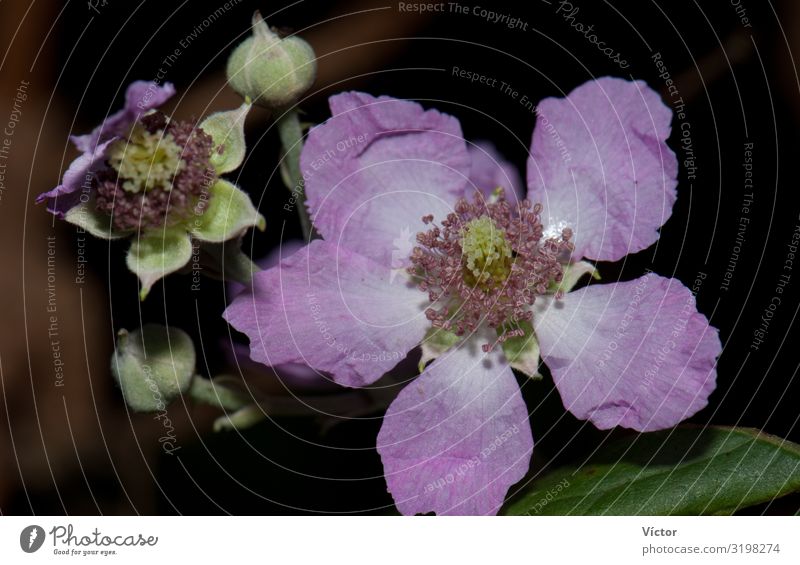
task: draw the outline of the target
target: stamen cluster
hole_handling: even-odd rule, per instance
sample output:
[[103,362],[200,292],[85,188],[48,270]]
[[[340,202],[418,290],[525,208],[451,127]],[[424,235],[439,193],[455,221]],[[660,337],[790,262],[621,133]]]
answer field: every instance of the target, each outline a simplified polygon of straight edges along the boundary
[[163,113],[155,112],[145,116],[134,125],[129,136],[114,143],[109,149],[108,167],[98,172],[95,177],[97,209],[112,216],[112,223],[115,228],[125,230],[170,226],[184,222],[194,214],[199,215],[203,213],[209,190],[216,180],[216,173],[210,163],[213,142],[211,137],[192,122],[170,120]]
[[[418,282],[420,290],[427,292],[432,305],[425,312],[434,327],[450,331],[460,336],[476,331],[483,323],[498,331],[497,343],[524,334],[519,324],[532,319],[531,307],[538,295],[545,294],[552,282],[560,282],[563,276],[562,257],[572,249],[570,228],[564,229],[560,238],[544,238],[540,214],[543,206],[525,200],[512,206],[500,190],[496,200],[488,201],[478,194],[472,203],[463,197],[456,204],[454,210],[437,226],[432,215],[422,217],[423,222],[433,227],[416,235],[417,245],[412,252],[408,271]],[[484,351],[490,351],[495,344],[483,344]]]

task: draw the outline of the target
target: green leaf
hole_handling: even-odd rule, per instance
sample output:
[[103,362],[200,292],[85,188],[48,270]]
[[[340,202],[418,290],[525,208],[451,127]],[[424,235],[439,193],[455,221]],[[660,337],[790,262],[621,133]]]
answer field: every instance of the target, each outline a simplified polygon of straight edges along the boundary
[[97,210],[94,197],[89,200],[81,203],[68,210],[65,216],[65,220],[98,238],[109,240],[122,238],[130,235],[130,232],[125,232],[114,229],[111,223],[111,216]]
[[211,136],[214,143],[211,158],[211,164],[220,175],[234,170],[240,166],[245,156],[246,146],[244,132],[244,123],[251,106],[250,102],[246,102],[234,110],[215,113],[207,117],[198,127]]
[[587,462],[579,467],[559,468],[526,486],[504,509],[507,515],[697,515],[726,514],[800,490],[800,446],[753,429],[718,427],[699,428],[686,426],[660,432],[634,435],[611,443],[601,449]]
[[171,228],[164,230],[156,230],[143,233],[138,239],[134,239],[127,257],[127,264],[130,270],[138,275],[142,285],[140,297],[143,301],[153,284],[163,277],[180,269],[190,261],[192,254],[192,244],[189,236],[183,228]]
[[201,241],[210,242],[222,242],[238,237],[251,227],[258,227],[262,232],[265,227],[265,221],[255,208],[247,194],[226,180],[220,179],[211,187],[207,210],[195,222],[192,228],[192,235]]

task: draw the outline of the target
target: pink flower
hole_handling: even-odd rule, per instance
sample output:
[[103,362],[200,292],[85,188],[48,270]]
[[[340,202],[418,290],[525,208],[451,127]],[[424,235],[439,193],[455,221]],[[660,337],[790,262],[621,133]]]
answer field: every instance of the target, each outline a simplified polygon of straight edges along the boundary
[[[569,411],[603,429],[622,426],[645,432],[671,427],[703,408],[715,386],[715,360],[721,350],[717,332],[696,309],[694,296],[680,281],[650,274],[630,282],[588,286],[569,293],[579,277],[595,270],[582,259],[613,261],[653,245],[676,200],[677,161],[665,142],[670,132],[671,112],[644,83],[604,77],[580,86],[566,98],[541,101],[528,164],[528,200],[518,201],[508,166],[493,164],[487,153],[467,148],[457,119],[411,102],[357,93],[342,93],[329,99],[333,117],[310,132],[301,158],[309,210],[322,240],[315,240],[277,266],[257,274],[252,289],[237,297],[225,312],[225,319],[251,339],[251,358],[264,364],[305,363],[347,387],[366,387],[375,381],[422,343],[425,360],[436,359],[401,391],[386,413],[377,441],[389,489],[401,513],[495,514],[511,486],[527,473],[533,445],[528,415],[512,366],[534,375],[541,354]],[[485,184],[489,181],[508,189],[506,198]]]

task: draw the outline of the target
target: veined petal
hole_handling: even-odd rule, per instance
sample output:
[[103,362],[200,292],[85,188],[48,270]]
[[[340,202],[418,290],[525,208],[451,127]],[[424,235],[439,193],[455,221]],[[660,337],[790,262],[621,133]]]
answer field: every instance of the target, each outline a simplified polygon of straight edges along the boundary
[[512,371],[500,354],[484,354],[476,343],[468,343],[449,351],[435,361],[417,378],[402,390],[387,411],[377,442],[388,486],[398,509],[405,514],[429,513],[467,515],[483,515],[496,514],[503,502],[509,487],[520,480],[527,472],[533,447],[527,409]]
[[422,339],[429,324],[423,313],[427,302],[427,296],[408,283],[406,276],[346,249],[321,240],[315,240],[274,267],[254,274],[252,288],[238,295],[224,313],[226,321],[250,338],[251,358],[269,366],[287,363],[302,363],[318,370],[328,372],[338,384],[355,387],[371,384],[404,358]]
[[327,240],[347,247],[385,265],[399,266],[405,264],[413,243],[413,236],[425,228],[420,217],[431,213],[442,220],[468,184],[470,162],[458,120],[434,110],[424,110],[419,104],[387,97],[376,98],[366,94],[347,92],[331,97],[329,101],[333,117],[310,131],[301,156],[301,167],[304,179],[308,206],[317,229]]
[[129,85],[126,91],[124,108],[105,119],[103,123],[88,134],[70,137],[75,146],[82,152],[90,152],[94,150],[95,146],[106,141],[111,137],[124,135],[137,119],[151,110],[160,106],[175,94],[175,88],[170,82],[162,85],[152,81],[135,81]]
[[62,180],[62,184],[51,190],[38,196],[36,200],[36,204],[49,200],[47,210],[60,218],[64,218],[67,212],[80,203],[80,196],[78,192],[83,186],[89,192],[92,187],[92,174],[103,165],[106,158],[106,151],[108,147],[117,138],[113,137],[94,147],[89,151],[78,157],[73,161],[65,172]]
[[559,301],[550,296],[538,297],[535,305],[534,324],[544,362],[549,367],[566,408],[578,418],[590,420],[600,429],[622,426],[641,431],[650,431],[672,427],[706,406],[708,397],[715,387],[717,356],[722,352],[718,332],[696,308],[694,295],[680,281],[649,274],[634,281],[601,285],[592,285],[566,295]]
[[[326,389],[337,386],[328,378],[323,376],[317,371],[304,364],[296,363],[284,363],[272,368],[281,381],[288,386],[310,389]],[[307,244],[302,240],[291,239],[282,241],[280,245],[272,250],[267,256],[257,261],[257,265],[262,269],[268,269],[276,266],[283,259],[289,257],[303,248]],[[230,353],[231,362],[242,368],[243,372],[251,371],[257,373],[263,373],[267,371],[262,364],[252,360],[249,355],[250,347],[234,344]],[[246,286],[234,281],[227,281],[228,296],[234,297],[245,290]],[[227,350],[231,349],[230,344],[226,343],[222,346]]]
[[573,229],[575,249],[572,258],[576,261],[584,257],[597,260],[615,261],[628,254],[647,248],[658,239],[658,230],[670,217],[676,197],[678,161],[665,141],[669,137],[672,113],[657,94],[643,82],[604,77],[584,84],[562,99],[548,98],[539,103],[537,123],[533,136],[527,175],[529,199],[543,204],[542,222],[556,234],[566,227]]

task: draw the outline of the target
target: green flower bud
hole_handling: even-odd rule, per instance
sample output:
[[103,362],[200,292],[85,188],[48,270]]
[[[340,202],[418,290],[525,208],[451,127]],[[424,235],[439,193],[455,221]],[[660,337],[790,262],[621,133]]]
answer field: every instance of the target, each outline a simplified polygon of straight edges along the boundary
[[231,87],[246,99],[250,99],[253,103],[269,108],[281,108],[293,104],[313,84],[316,74],[316,59],[312,47],[301,38],[293,36],[282,39],[268,27],[258,11],[253,16],[253,35],[240,44],[229,57],[227,65],[227,76]]
[[167,404],[189,389],[195,372],[196,356],[192,340],[183,330],[148,323],[139,330],[130,333],[123,329],[119,332],[115,351],[111,360],[111,370],[122,391],[126,403],[133,410],[143,412],[164,410]]

